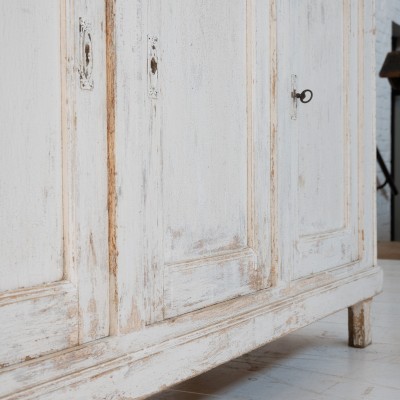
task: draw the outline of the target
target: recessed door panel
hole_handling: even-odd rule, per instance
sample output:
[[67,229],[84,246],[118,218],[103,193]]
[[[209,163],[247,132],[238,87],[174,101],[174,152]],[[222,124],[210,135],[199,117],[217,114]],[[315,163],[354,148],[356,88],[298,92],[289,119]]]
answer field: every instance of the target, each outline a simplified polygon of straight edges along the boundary
[[160,98],[163,102],[162,116],[164,211],[164,247],[166,264],[214,255],[224,251],[239,250],[247,247],[247,79],[246,56],[246,1],[223,1],[215,4],[211,2],[205,6],[196,0],[190,0],[178,6],[171,2],[170,7],[163,5],[163,21],[160,42],[162,49],[162,59],[160,68],[161,90]]
[[0,8],[0,15],[3,15],[0,28],[0,38],[2,53],[0,91],[0,122],[1,126],[0,145],[0,195],[1,199],[0,216],[2,228],[2,239],[0,243],[0,291],[16,289],[61,279],[63,275],[62,163],[61,96],[62,79],[60,57],[60,37],[61,31],[60,20],[61,4],[56,1],[41,1],[30,4],[26,1],[1,1]]
[[[359,208],[358,199],[360,178],[358,174],[359,149],[359,117],[358,88],[360,78],[358,74],[359,30],[362,23],[361,2],[352,2],[345,0],[339,2],[311,1],[303,2],[285,1],[278,5],[278,59],[280,75],[279,79],[280,89],[279,94],[281,134],[287,135],[291,153],[291,210],[293,245],[293,277],[298,278],[357,261],[359,254]],[[292,98],[295,93],[299,94],[306,89],[313,91],[313,99],[308,103],[303,103],[300,98]]]
[[297,9],[292,28],[298,33],[294,39],[294,47],[300,46],[303,50],[295,50],[297,57],[302,57],[302,62],[296,62],[299,90],[311,88],[316,95],[309,104],[299,104],[297,121],[298,129],[298,195],[299,235],[303,237],[323,234],[344,229],[346,225],[348,186],[346,180],[349,144],[346,140],[348,132],[348,109],[345,109],[348,93],[345,65],[348,56],[343,49],[344,40],[348,41],[348,26],[344,29],[345,19],[343,2],[311,1]]
[[[153,199],[159,217],[152,223],[159,240],[152,251],[154,264],[150,269],[157,269],[158,292],[162,300],[158,316],[153,315],[150,320],[174,316],[255,291],[268,285],[270,262],[268,253],[269,243],[269,158],[267,152],[261,158],[260,148],[267,150],[269,139],[268,124],[263,125],[264,133],[259,128],[259,109],[264,103],[256,104],[255,99],[268,89],[268,83],[256,89],[260,71],[267,73],[266,53],[261,56],[258,52],[267,42],[267,36],[263,37],[255,30],[258,23],[256,16],[257,1],[227,0],[217,2],[190,0],[183,2],[151,0],[149,8],[148,38],[149,42],[149,113],[152,141],[158,140],[159,149],[154,148],[151,167],[158,168],[150,178],[154,189],[158,190],[158,200]],[[268,35],[268,25],[265,21],[258,26]],[[265,5],[257,5],[265,11]]]

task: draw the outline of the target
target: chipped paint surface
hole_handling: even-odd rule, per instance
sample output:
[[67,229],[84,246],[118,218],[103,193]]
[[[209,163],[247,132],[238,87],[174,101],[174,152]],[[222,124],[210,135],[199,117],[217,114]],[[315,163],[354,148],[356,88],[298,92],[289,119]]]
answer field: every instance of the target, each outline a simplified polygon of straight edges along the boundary
[[[6,78],[0,85],[0,115],[8,145],[2,146],[0,182],[2,196],[1,222],[9,227],[7,235],[0,239],[0,320],[3,327],[0,334],[0,363],[4,366],[33,359],[108,335],[108,266],[107,223],[106,105],[105,86],[98,82],[93,90],[84,92],[79,89],[79,65],[81,52],[80,33],[85,36],[84,41],[90,43],[82,20],[91,21],[91,33],[100,41],[88,49],[87,79],[92,72],[101,80],[105,74],[105,46],[100,45],[105,37],[100,28],[104,20],[101,4],[88,9],[86,1],[57,1],[45,0],[38,2],[18,0],[2,2],[0,6],[0,29],[7,33],[0,40],[5,57],[0,60],[0,69]],[[13,85],[14,98],[5,85]],[[15,188],[7,187],[11,176]],[[17,52],[14,40],[20,43]],[[7,252],[3,247],[7,242]]]
[[[363,158],[365,124],[363,120],[374,116],[366,115],[364,102],[356,99],[362,99],[365,82],[364,61],[365,56],[363,27],[365,18],[364,1],[359,1],[356,7],[350,0],[344,0],[338,3],[309,0],[294,5],[287,1],[277,3],[278,70],[283,78],[278,81],[278,108],[289,112],[279,112],[278,130],[286,134],[280,139],[284,152],[291,154],[291,165],[285,164],[283,151],[279,157],[282,161],[280,168],[282,185],[288,185],[284,190],[289,204],[281,213],[289,213],[285,224],[291,224],[293,230],[285,237],[297,248],[292,256],[287,256],[288,262],[292,264],[291,275],[296,278],[301,278],[360,260],[363,255],[363,241],[361,236],[364,208],[362,199],[372,194],[370,188],[365,189],[364,182],[366,170],[363,166]],[[293,106],[293,99],[286,95],[293,90],[293,84],[298,92],[309,89],[315,93],[311,103],[295,105],[296,120],[290,119],[290,111]],[[298,32],[295,36],[286,33],[291,31]],[[337,93],[333,98],[329,93]]]
[[[147,6],[147,50],[148,64],[146,73],[152,78],[151,59],[156,56],[159,91],[156,97],[145,98],[146,110],[139,106],[134,113],[144,115],[136,134],[148,132],[141,145],[150,153],[142,160],[137,157],[135,169],[142,168],[143,213],[145,220],[143,229],[145,252],[144,280],[147,294],[145,304],[148,323],[156,322],[167,316],[176,315],[250,293],[270,285],[271,257],[271,227],[270,170],[271,158],[264,156],[270,151],[272,139],[268,127],[268,100],[269,86],[263,84],[270,68],[268,36],[256,33],[269,30],[268,20],[260,16],[269,14],[268,4],[254,1],[237,1],[234,5],[228,0],[218,3],[207,2],[207,6],[194,0],[180,4],[150,0]],[[220,59],[223,54],[224,63],[209,61]],[[253,260],[249,264],[248,254]],[[219,24],[222,19],[228,23]]]
[[[335,7],[322,0],[311,1],[297,15],[308,18],[304,27],[299,20],[296,38],[288,34],[289,0],[214,0],[176,2],[171,0],[108,0],[104,3],[85,0],[66,0],[63,6],[66,44],[62,56],[68,61],[62,100],[69,104],[63,112],[63,152],[58,158],[63,180],[58,201],[65,223],[63,227],[65,267],[56,273],[65,280],[0,294],[0,320],[7,322],[0,338],[7,351],[0,347],[0,398],[5,400],[138,399],[229,360],[337,310],[350,306],[350,344],[363,346],[369,343],[368,299],[379,293],[382,277],[374,256],[374,223],[373,218],[374,174],[373,105],[370,97],[363,97],[364,90],[371,93],[374,77],[370,51],[372,24],[372,2],[359,0],[357,8],[348,0]],[[343,98],[327,101],[318,96],[306,107],[326,107],[327,113],[317,112],[319,123],[325,128],[330,108],[335,110],[334,133],[327,128],[310,132],[286,125],[291,92],[284,87],[293,72],[303,79],[307,74],[284,70],[295,63],[281,63],[303,47],[304,37],[321,29],[329,42],[332,29],[322,30],[328,24],[340,26],[343,38],[329,47],[343,71],[328,83],[345,86]],[[80,92],[73,46],[80,15],[92,21],[94,91]],[[335,156],[340,165],[337,169],[312,168],[315,161]],[[328,65],[328,56],[316,41],[311,59]],[[40,190],[42,205],[52,200],[52,191],[46,186]],[[297,120],[289,123],[301,124],[306,112],[299,106]],[[359,80],[349,71],[361,64]],[[327,134],[332,144],[332,155],[327,149]],[[330,195],[328,182],[334,183],[335,191]],[[308,111],[310,125],[314,114]],[[346,109],[358,111],[348,115]]]
[[[362,296],[374,297],[381,289],[382,277],[379,268],[372,269],[358,274],[349,274],[347,278],[304,291],[300,285],[287,292],[266,290],[147,327],[140,332],[101,340],[44,358],[27,362],[15,369],[9,369],[0,374],[0,398],[10,400],[40,399],[45,400],[68,400],[72,397],[78,400],[97,399],[123,395],[138,399],[164,389],[166,387],[214,367],[336,311],[358,302]],[[152,379],[148,379],[150,370]]]

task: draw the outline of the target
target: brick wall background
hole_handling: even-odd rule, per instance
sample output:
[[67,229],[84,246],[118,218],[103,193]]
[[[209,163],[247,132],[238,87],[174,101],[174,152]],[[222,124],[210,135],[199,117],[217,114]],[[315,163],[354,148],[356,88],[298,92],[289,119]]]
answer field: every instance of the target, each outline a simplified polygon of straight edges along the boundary
[[[376,0],[376,43],[377,99],[376,103],[377,111],[376,120],[377,145],[390,171],[391,156],[390,152],[391,144],[390,132],[391,126],[391,92],[390,87],[386,79],[379,78],[378,74],[385,58],[387,52],[391,51],[392,21],[400,25],[400,0]],[[390,192],[387,185],[384,189],[377,192],[377,212],[378,240],[386,241],[390,240]],[[377,165],[377,176],[378,184],[384,181],[383,175]]]

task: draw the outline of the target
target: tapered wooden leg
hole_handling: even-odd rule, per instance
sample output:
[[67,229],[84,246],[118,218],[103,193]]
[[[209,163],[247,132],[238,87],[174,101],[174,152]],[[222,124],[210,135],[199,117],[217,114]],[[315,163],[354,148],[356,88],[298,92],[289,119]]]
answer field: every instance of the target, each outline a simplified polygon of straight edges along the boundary
[[349,340],[349,346],[359,348],[364,348],[368,346],[372,342],[371,329],[371,309],[372,299],[368,299],[348,308],[348,318]]

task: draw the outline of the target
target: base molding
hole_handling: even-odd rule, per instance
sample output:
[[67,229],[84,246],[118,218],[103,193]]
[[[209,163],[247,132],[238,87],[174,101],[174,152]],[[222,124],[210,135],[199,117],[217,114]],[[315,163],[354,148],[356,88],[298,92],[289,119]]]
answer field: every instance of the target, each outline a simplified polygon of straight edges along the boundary
[[[67,353],[50,356],[43,360],[34,360],[21,367],[15,366],[0,373],[0,399],[15,400],[20,399],[63,400],[138,399],[160,391],[172,385],[204,372],[326,316],[371,298],[378,294],[382,287],[382,272],[380,268],[374,267],[338,282],[274,301],[268,304],[255,304],[252,310],[240,315],[216,322],[187,334],[176,336],[148,347],[144,346],[139,350],[129,352],[129,343],[135,336],[104,339],[81,347]],[[57,376],[47,381],[42,381],[46,375],[45,368],[59,368]],[[93,347],[102,348],[103,356],[96,359]],[[150,329],[148,335],[160,333],[163,325]],[[89,359],[73,363],[74,357],[82,357],[85,352]],[[115,338],[125,349],[114,348]],[[30,380],[25,380],[30,371]]]

